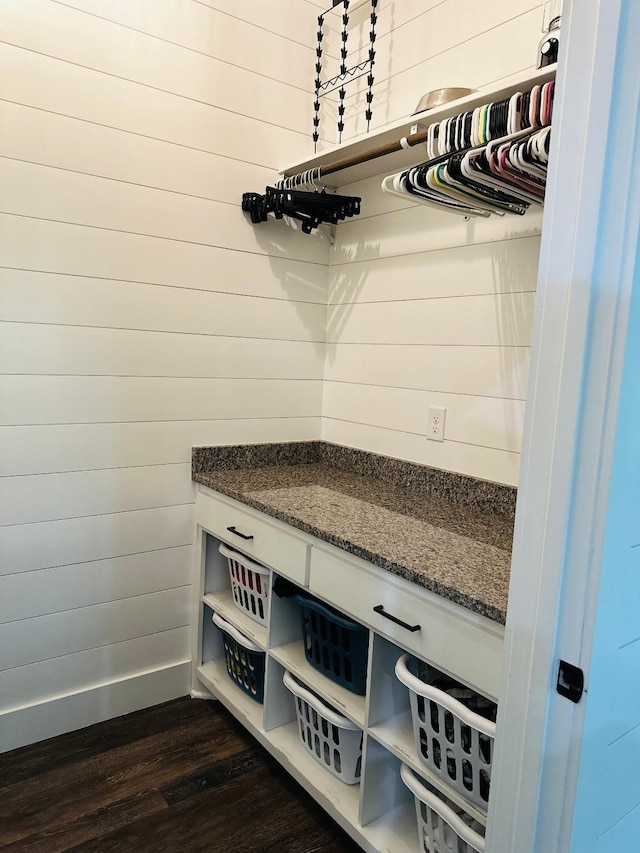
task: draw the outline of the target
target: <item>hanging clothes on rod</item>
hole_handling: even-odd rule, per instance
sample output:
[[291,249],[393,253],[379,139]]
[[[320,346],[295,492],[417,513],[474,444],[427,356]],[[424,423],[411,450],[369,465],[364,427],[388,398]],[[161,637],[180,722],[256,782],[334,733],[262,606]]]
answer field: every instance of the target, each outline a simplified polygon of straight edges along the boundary
[[517,93],[501,101],[477,107],[473,110],[430,125],[426,133],[427,162],[387,177],[382,182],[382,191],[469,217],[512,214],[523,215],[532,204],[543,204],[548,161],[554,86],[554,80],[525,93]]
[[266,221],[271,213],[277,220],[286,217],[302,222],[301,228],[304,233],[309,234],[323,223],[334,225],[348,217],[360,215],[361,198],[327,193],[318,183],[320,169],[316,169],[278,182],[275,187],[266,187],[264,194],[244,193],[242,199],[242,210],[249,213],[253,224]]

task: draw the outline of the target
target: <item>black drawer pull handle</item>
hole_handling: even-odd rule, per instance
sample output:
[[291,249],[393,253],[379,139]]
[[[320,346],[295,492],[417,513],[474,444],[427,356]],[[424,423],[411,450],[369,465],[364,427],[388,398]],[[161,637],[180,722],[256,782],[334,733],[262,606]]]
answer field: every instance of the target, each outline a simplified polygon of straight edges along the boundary
[[410,625],[389,613],[384,611],[384,606],[381,604],[373,607],[373,611],[381,615],[411,632],[416,632],[421,630],[421,624],[414,625]]
[[245,540],[253,540],[253,535],[246,535],[240,532],[234,526],[230,526],[225,528],[230,532],[239,537]]

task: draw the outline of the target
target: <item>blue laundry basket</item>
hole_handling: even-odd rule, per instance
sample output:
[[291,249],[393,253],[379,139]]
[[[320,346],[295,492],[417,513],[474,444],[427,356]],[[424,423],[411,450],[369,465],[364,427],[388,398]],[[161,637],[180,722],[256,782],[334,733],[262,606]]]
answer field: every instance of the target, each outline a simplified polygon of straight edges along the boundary
[[305,655],[309,664],[332,680],[359,696],[365,694],[366,683],[369,630],[363,626],[315,599],[305,595],[297,595],[296,599],[300,607]]
[[264,678],[266,653],[217,613],[213,612],[212,620],[222,633],[225,656],[225,663],[228,675],[245,693],[261,705],[264,697]]

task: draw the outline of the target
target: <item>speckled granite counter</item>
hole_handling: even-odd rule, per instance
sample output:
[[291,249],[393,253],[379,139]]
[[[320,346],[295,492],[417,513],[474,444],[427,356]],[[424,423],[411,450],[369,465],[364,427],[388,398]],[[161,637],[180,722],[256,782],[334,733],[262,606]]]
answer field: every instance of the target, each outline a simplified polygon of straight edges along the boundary
[[193,448],[192,467],[194,480],[419,585],[462,606],[503,624],[506,614],[516,489],[323,442],[200,448]]

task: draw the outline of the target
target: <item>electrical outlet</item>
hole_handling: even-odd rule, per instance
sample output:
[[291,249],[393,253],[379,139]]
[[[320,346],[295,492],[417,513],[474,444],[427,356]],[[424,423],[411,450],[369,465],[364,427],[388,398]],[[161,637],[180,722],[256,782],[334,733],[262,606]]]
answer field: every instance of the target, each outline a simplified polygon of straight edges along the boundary
[[429,407],[429,412],[427,438],[430,440],[444,442],[444,436],[446,412],[446,408],[442,407],[433,406]]

